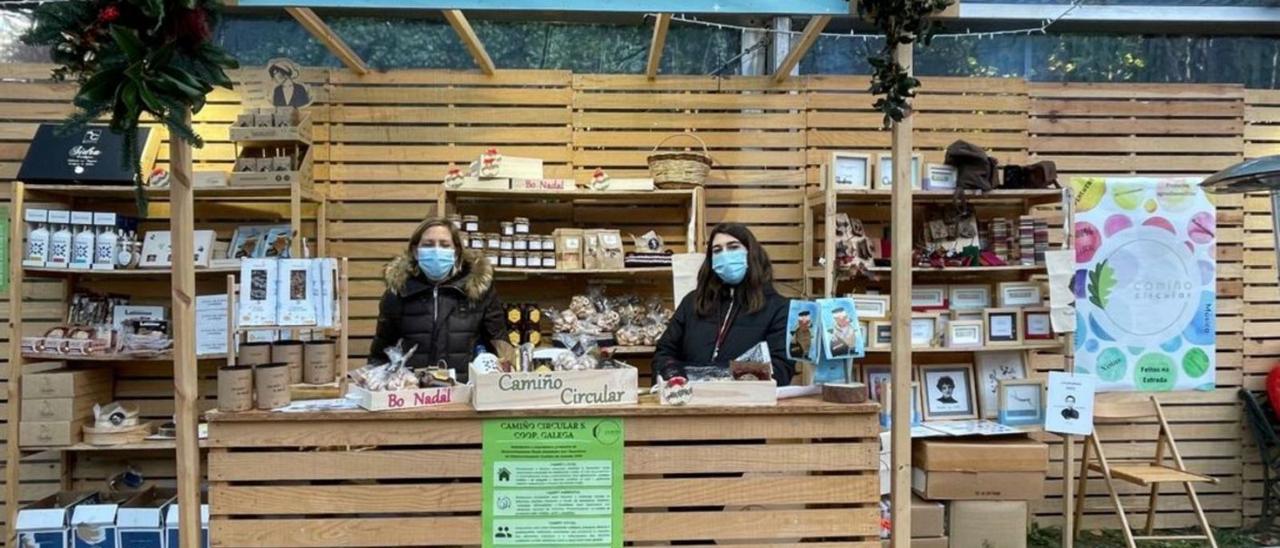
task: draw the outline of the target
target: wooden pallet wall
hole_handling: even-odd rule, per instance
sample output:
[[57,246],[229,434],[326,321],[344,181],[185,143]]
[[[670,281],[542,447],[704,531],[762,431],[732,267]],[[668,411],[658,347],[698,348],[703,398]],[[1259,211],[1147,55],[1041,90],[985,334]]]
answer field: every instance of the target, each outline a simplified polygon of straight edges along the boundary
[[[1060,181],[1075,175],[1208,175],[1243,158],[1244,90],[1237,86],[1093,84],[1029,84],[1029,124],[1031,161],[1052,160],[1057,164]],[[1182,454],[1191,468],[1218,477],[1219,484],[1197,488],[1211,523],[1224,528],[1242,524],[1241,419],[1236,397],[1245,361],[1243,260],[1244,256],[1244,200],[1237,196],[1217,198],[1218,214],[1217,389],[1208,393],[1180,392],[1162,397]],[[1099,431],[1110,458],[1154,455],[1155,423],[1137,423],[1102,427]],[[1061,439],[1054,436],[1046,438],[1053,446],[1048,499],[1032,505],[1041,523],[1061,524]],[[1101,480],[1090,482],[1084,528],[1118,527]],[[1194,516],[1185,498],[1172,497],[1162,500],[1156,526],[1194,526]],[[1062,357],[1043,353],[1034,365],[1039,374],[1063,368]],[[1135,489],[1125,489],[1125,504],[1132,508],[1145,508],[1146,497]],[[1061,222],[1061,212],[1052,215],[1051,225]],[[1136,526],[1146,523],[1144,515],[1133,521]]]

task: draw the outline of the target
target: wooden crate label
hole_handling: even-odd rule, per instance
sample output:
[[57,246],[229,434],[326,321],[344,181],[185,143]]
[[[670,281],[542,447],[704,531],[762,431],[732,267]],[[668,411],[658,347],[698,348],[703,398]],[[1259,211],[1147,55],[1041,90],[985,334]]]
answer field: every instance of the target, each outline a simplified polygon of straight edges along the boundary
[[456,386],[393,391],[384,391],[376,392],[352,385],[348,391],[349,397],[354,397],[361,407],[372,411],[421,408],[456,403],[465,403],[471,400],[472,387],[465,385]]
[[635,404],[638,397],[638,375],[636,369],[628,366],[624,368],[582,371],[557,371],[545,374],[531,373],[503,373],[481,374],[473,368],[470,377],[475,384],[474,407],[479,410],[538,408],[559,408]]

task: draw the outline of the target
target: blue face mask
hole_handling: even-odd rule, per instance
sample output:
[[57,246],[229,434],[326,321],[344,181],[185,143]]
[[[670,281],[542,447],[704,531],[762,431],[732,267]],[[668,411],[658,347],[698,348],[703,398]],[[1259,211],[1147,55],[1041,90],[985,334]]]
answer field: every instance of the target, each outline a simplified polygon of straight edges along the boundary
[[736,285],[743,280],[748,269],[747,252],[744,248],[735,250],[726,250],[712,256],[712,266],[714,271],[725,284]]
[[456,254],[454,249],[439,247],[418,247],[417,252],[417,263],[421,271],[432,281],[441,281],[451,274],[455,266]]

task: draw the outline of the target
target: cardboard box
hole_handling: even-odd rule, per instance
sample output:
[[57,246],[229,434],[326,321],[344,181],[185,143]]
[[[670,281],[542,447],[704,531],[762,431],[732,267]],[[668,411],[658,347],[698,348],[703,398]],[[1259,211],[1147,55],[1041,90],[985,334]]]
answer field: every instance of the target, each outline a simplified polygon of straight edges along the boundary
[[[911,535],[913,539],[940,537],[946,535],[945,520],[946,508],[944,504],[934,501],[927,501],[913,495],[911,506]],[[914,546],[916,541],[912,540]]]
[[31,421],[22,421],[20,425],[20,447],[46,447],[65,446],[80,443],[83,438],[82,426],[92,423],[92,419],[87,417],[68,421],[51,421],[47,422]]
[[73,509],[70,524],[72,543],[68,548],[117,548],[116,517],[121,505],[139,495],[138,493],[116,493],[112,495],[99,495],[97,502],[80,504]]
[[165,548],[164,514],[170,504],[174,504],[176,497],[176,491],[171,489],[149,489],[122,505],[117,512],[116,529],[116,544],[122,548]]
[[70,529],[68,523],[72,511],[77,505],[97,502],[97,493],[60,492],[34,502],[19,510],[16,519],[16,530],[17,546],[34,546],[42,548],[60,548],[69,546]]
[[[950,518],[950,537],[953,546],[966,547],[1002,548],[1026,548],[1027,526],[1027,503],[1007,501],[1003,502],[985,501],[958,501],[951,503]],[[914,540],[912,546],[918,546]]]
[[[166,547],[175,547],[180,546],[179,539],[179,506],[176,502],[166,507],[165,525],[167,541]],[[204,548],[209,548],[209,508],[208,504],[201,504],[200,510],[201,522],[201,538],[200,545]]]
[[912,468],[912,487],[914,492],[928,500],[944,500],[1019,501],[1038,500],[1044,497],[1044,488],[1045,474],[1041,472],[950,472],[926,471],[919,468]]
[[111,399],[110,392],[101,392],[97,394],[81,396],[74,398],[25,399],[21,402],[22,416],[22,421],[45,422],[68,421],[91,417],[93,406],[97,403],[109,403]]
[[1022,436],[1010,437],[964,438],[957,439],[933,438],[914,440],[912,456],[912,466],[928,471],[962,472],[1046,472],[1048,468],[1048,444]]
[[69,369],[58,369],[24,376],[22,384],[22,398],[71,398],[109,391],[112,383],[112,373],[109,368],[75,370]]

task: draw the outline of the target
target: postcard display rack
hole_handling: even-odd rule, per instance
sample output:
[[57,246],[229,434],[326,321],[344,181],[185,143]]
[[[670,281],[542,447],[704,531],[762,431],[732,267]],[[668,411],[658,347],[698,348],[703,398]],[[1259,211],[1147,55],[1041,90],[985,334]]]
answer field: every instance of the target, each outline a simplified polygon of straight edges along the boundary
[[[71,234],[95,241],[95,248],[123,233],[126,216],[133,216],[135,189],[131,186],[64,184],[12,183],[9,309],[12,332],[22,334],[27,344],[10,344],[8,438],[6,480],[11,487],[19,485],[21,467],[16,464],[24,455],[36,451],[58,451],[63,464],[63,490],[70,489],[77,454],[95,451],[172,451],[177,444],[174,438],[111,440],[112,445],[94,445],[81,427],[93,426],[92,405],[112,403],[114,379],[125,370],[115,366],[175,363],[169,350],[121,352],[121,331],[103,326],[73,325],[49,328],[50,322],[72,323],[73,296],[83,289],[121,299],[114,308],[116,319],[123,313],[159,314],[166,317],[174,307],[170,296],[171,260],[152,267],[143,267],[141,231],[132,248],[105,246],[104,251],[114,255],[124,248],[138,261],[107,260],[84,264],[30,259],[28,245],[34,227],[52,239],[59,227],[51,226],[48,214],[87,215],[94,220]],[[243,208],[249,215],[262,216],[261,202],[291,202],[289,224],[295,235],[301,233],[303,201],[315,203],[314,215],[316,226],[315,250],[325,252],[325,197],[297,182],[251,186],[202,186],[198,176],[192,192],[197,213],[202,205],[216,202],[219,210]],[[195,230],[197,256],[204,252],[208,263],[197,261],[195,272],[199,288],[215,292],[222,287],[210,275],[240,272],[240,262],[214,257],[229,234]],[[169,415],[144,409],[138,420],[150,430],[170,419]],[[145,191],[153,201],[169,201],[169,188],[149,188]],[[226,354],[205,352],[196,356],[199,361],[226,359]],[[290,238],[292,255],[302,256],[301,237]],[[148,232],[169,235],[168,227],[148,223]],[[37,279],[60,280],[61,289],[50,283],[35,283]],[[159,398],[169,391],[129,397]],[[60,301],[57,311],[48,311],[49,301]],[[29,309],[24,312],[24,301],[42,301]],[[8,488],[6,498],[13,499],[20,491]],[[28,222],[38,214],[45,216],[41,222]],[[9,500],[9,508],[16,508],[17,500]],[[119,307],[124,300],[137,303]],[[126,401],[125,409],[138,409]]]

